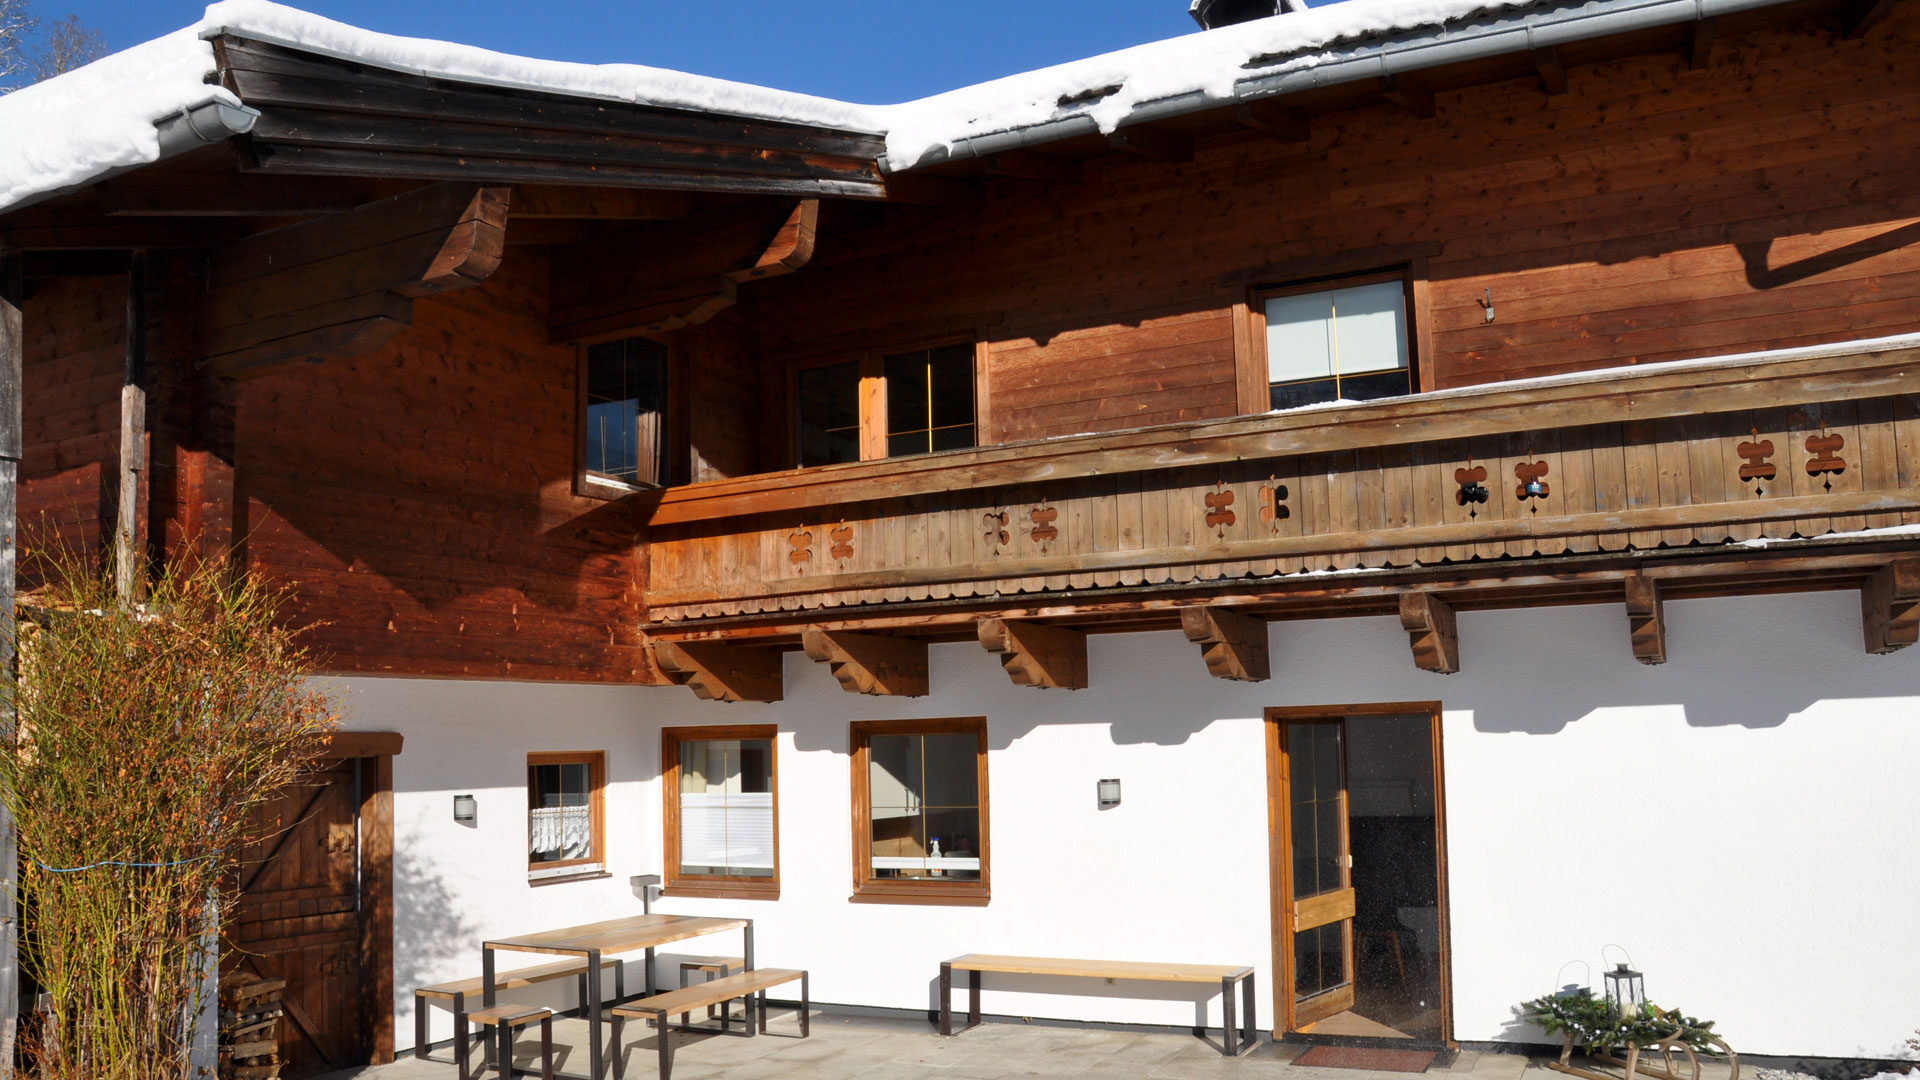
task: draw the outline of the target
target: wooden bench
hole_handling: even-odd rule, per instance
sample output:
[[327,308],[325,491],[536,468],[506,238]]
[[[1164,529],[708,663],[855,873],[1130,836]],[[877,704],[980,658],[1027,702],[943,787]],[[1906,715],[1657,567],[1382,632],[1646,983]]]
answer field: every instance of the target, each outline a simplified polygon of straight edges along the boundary
[[497,1038],[497,1060],[499,1064],[499,1075],[505,1080],[510,1080],[515,1073],[513,1048],[515,1032],[521,1027],[537,1022],[540,1026],[540,1055],[542,1080],[554,1080],[552,1064],[552,1010],[543,1007],[505,1004],[467,1013],[456,1014],[456,1051],[458,1059],[459,1080],[470,1080],[469,1063],[468,1025],[496,1028]]
[[[428,1059],[429,1042],[426,1003],[430,1000],[444,1002],[454,1015],[456,1028],[467,1011],[466,998],[482,994],[483,982],[481,976],[419,988],[414,991],[415,1058]],[[579,1000],[584,1008],[588,991],[584,959],[570,959],[543,965],[499,973],[495,977],[495,991],[511,990],[568,977],[578,978]],[[624,997],[624,971],[618,959],[606,959],[601,962],[601,971],[612,968],[615,976],[615,1000]]]
[[[1162,981],[1211,984],[1218,981],[1223,997],[1223,1054],[1233,1058],[1257,1044],[1255,1028],[1255,994],[1252,967],[1105,961],[998,955],[970,954],[941,963],[939,979],[939,1031],[944,1036],[953,1035],[951,1016],[952,972],[958,970],[968,972],[970,1000],[967,1029],[980,1024],[981,973],[986,972],[1025,975],[1085,977],[1135,981]],[[1236,1045],[1234,983],[1242,985],[1244,1025],[1241,1040]]]
[[610,1012],[612,1019],[612,1049],[615,1080],[624,1078],[624,1056],[621,1046],[623,1025],[626,1019],[652,1020],[658,1025],[659,1080],[671,1080],[671,1031],[712,1032],[714,1028],[670,1025],[670,1013],[683,1013],[709,1005],[720,1005],[720,1032],[729,1030],[728,1004],[735,999],[745,999],[744,1035],[754,1036],[757,1012],[757,1032],[766,1033],[765,989],[798,980],[801,988],[799,1015],[800,1038],[810,1036],[810,997],[807,971],[794,969],[757,968],[614,1007]]

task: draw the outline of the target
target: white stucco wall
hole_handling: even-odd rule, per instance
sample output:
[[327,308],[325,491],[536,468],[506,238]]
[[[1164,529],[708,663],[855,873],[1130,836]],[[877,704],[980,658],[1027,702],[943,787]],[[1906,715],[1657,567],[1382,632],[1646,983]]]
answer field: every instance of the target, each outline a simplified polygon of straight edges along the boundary
[[[1273,680],[1242,685],[1209,678],[1195,648],[1177,633],[1094,636],[1089,691],[1014,688],[993,656],[968,643],[932,649],[932,696],[911,701],[853,696],[798,652],[787,657],[785,702],[769,706],[703,704],[682,688],[617,688],[374,678],[344,680],[350,728],[403,732],[407,749],[396,761],[398,1040],[411,1042],[411,986],[478,972],[479,939],[638,912],[628,875],[661,871],[660,726],[727,723],[777,723],[782,893],[778,902],[663,898],[656,911],[753,916],[760,963],[810,968],[817,1001],[921,1009],[931,1006],[939,959],[970,951],[1259,965],[1260,1024],[1273,1015],[1263,707],[1438,699],[1443,705],[1455,1038],[1539,1040],[1511,1023],[1512,1004],[1550,989],[1563,963],[1585,959],[1597,975],[1602,945],[1621,944],[1645,973],[1651,997],[1710,1018],[1743,1053],[1890,1057],[1920,1019],[1920,918],[1920,649],[1874,658],[1861,650],[1857,593],[1827,593],[1668,603],[1670,663],[1650,669],[1633,662],[1618,605],[1462,614],[1462,674],[1444,677],[1415,670],[1397,619],[1375,618],[1273,624]],[[993,903],[983,908],[850,904],[848,721],[966,715],[988,717]],[[566,748],[607,752],[609,879],[530,888],[525,877],[524,754]],[[1196,1006],[1075,980],[1050,993],[988,992],[992,1013],[1190,1025]],[[452,822],[451,796],[471,791],[481,800],[477,828]],[[1123,806],[1097,811],[1094,781],[1122,777]],[[687,952],[733,952],[721,938]]]

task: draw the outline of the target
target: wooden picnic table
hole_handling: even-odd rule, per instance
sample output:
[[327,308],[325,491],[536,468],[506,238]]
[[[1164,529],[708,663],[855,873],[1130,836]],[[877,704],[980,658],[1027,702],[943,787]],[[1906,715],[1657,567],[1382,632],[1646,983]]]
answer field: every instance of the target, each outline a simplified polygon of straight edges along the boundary
[[[653,965],[655,947],[704,935],[740,930],[744,937],[743,959],[745,971],[755,968],[752,919],[646,914],[483,941],[483,1005],[491,1008],[495,1003],[495,953],[508,951],[584,957],[589,972],[598,972],[603,955],[645,950],[644,992],[650,996],[655,991]],[[601,1034],[602,1010],[597,977],[585,1005],[590,1029],[589,1080],[602,1080],[604,1066]]]

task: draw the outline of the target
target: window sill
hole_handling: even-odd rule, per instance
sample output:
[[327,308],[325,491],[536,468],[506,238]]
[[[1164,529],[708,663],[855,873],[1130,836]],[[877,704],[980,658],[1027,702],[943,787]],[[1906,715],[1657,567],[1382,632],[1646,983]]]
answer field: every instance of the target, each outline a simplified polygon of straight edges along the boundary
[[644,484],[617,480],[590,473],[576,473],[573,487],[575,496],[608,500],[617,500],[638,493],[659,491],[667,485]]
[[766,885],[728,884],[714,884],[687,882],[668,883],[659,894],[664,897],[683,897],[758,900],[778,900],[780,893],[778,883],[770,883]]
[[924,884],[868,883],[857,888],[849,897],[850,903],[864,903],[957,906],[988,906],[990,898],[989,890],[984,886],[959,886],[944,884]]
[[602,865],[594,864],[539,871],[530,870],[528,874],[528,883],[530,887],[536,887],[569,882],[607,878],[612,876]]

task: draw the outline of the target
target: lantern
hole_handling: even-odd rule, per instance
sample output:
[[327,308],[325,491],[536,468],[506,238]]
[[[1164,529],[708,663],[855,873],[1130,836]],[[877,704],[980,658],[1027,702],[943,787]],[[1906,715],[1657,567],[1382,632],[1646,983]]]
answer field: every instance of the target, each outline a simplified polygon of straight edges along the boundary
[[1626,962],[1619,962],[1614,969],[1603,973],[1606,999],[1612,1013],[1618,1017],[1637,1016],[1643,1012],[1646,1001],[1642,974],[1630,968]]
[[465,825],[472,825],[476,822],[477,814],[477,800],[473,795],[469,794],[454,795],[453,802],[453,817],[456,822]]

